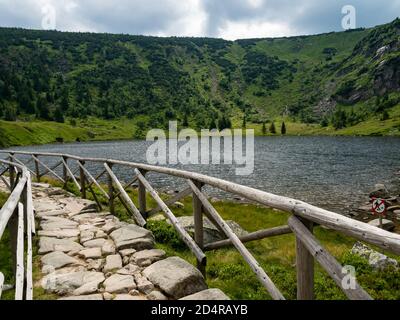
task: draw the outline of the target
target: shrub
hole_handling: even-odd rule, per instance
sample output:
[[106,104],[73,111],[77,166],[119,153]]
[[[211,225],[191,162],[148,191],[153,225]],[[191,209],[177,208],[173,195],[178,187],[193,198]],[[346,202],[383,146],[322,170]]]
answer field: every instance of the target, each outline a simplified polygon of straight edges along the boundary
[[186,244],[182,241],[172,225],[169,224],[165,221],[149,221],[147,225],[148,229],[153,232],[156,242],[169,245],[176,250],[183,250],[187,249]]

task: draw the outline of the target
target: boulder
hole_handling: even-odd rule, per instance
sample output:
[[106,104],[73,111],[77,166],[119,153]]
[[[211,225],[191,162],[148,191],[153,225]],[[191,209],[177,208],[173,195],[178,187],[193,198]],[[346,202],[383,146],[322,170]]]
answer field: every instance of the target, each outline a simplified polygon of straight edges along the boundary
[[398,265],[397,261],[394,259],[390,258],[385,255],[378,252],[372,252],[369,257],[369,265],[376,269],[382,270],[386,269],[391,266],[396,268]]
[[389,198],[390,196],[389,192],[384,184],[376,184],[374,187],[374,189],[369,193],[370,198],[376,197],[374,198],[381,198],[386,199],[384,198]]
[[68,265],[75,264],[79,264],[79,261],[76,259],[71,257],[64,253],[60,251],[56,251],[47,254],[41,257],[41,261],[44,266],[49,266],[55,269],[57,269]]
[[137,288],[136,287],[133,276],[127,275],[114,274],[107,278],[104,282],[105,291],[111,293],[126,293],[133,289]]
[[230,300],[230,298],[223,293],[220,289],[207,289],[180,299],[181,300],[197,300],[195,301],[202,300]]
[[148,266],[151,264],[164,258],[166,254],[165,251],[157,249],[152,249],[150,250],[145,250],[139,251],[135,253],[131,256],[131,261],[133,261],[138,265],[141,267]]
[[103,269],[103,272],[114,271],[112,270],[121,269],[122,267],[122,260],[120,255],[118,254],[114,254],[116,255],[109,255],[106,257],[106,261],[105,265]]
[[136,250],[152,249],[154,246],[154,237],[150,231],[136,225],[131,224],[122,227],[112,232],[110,236],[114,241],[118,249],[125,249],[132,248]]
[[395,267],[395,269],[398,265],[397,261],[391,258],[387,257],[387,256],[376,251],[365,245],[360,242],[357,242],[353,247],[351,251],[352,254],[355,254],[360,256],[368,260],[369,265],[376,269],[381,270],[385,269],[390,266]]
[[[210,220],[205,217],[204,216],[203,221],[204,243],[206,244],[226,239],[227,238],[217,227],[212,224]],[[194,216],[184,216],[177,218],[180,224],[188,233],[193,235],[195,230],[194,225]],[[226,222],[231,228],[234,233],[239,237],[247,234],[248,233],[239,226],[236,222],[231,220],[227,220]]]
[[207,286],[203,277],[199,270],[184,260],[178,257],[171,257],[166,259],[156,262],[144,270],[143,273],[150,281],[170,296],[177,299],[207,289]]
[[[395,224],[390,220],[386,219],[382,219],[382,227],[384,230],[391,231],[395,228]],[[369,224],[376,227],[380,227],[380,223],[379,219],[375,219],[367,223]]]

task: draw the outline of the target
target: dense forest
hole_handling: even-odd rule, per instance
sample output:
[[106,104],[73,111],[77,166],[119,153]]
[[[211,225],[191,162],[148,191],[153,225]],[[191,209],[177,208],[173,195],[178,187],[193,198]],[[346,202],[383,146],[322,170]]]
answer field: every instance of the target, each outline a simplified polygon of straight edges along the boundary
[[207,38],[168,38],[122,35],[39,31],[11,28],[0,28],[0,118],[10,121],[38,119],[61,122],[66,119],[83,118],[90,116],[106,119],[125,117],[132,119],[142,115],[141,127],[165,127],[169,119],[178,119],[183,127],[190,125],[196,128],[231,127],[231,118],[236,117],[248,122],[260,123],[271,122],[275,116],[282,115],[289,116],[298,121],[309,123],[332,124],[337,128],[351,125],[377,114],[383,119],[389,116],[387,111],[399,103],[400,77],[400,20],[396,19],[392,23],[371,29],[359,29],[313,36],[267,39],[254,39],[231,41]]

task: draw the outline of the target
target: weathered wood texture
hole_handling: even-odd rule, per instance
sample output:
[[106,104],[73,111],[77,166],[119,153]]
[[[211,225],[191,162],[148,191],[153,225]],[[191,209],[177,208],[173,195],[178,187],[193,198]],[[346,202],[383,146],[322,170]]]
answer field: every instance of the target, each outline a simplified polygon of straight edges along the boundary
[[106,164],[104,164],[104,166],[108,173],[112,181],[120,192],[120,195],[122,199],[125,204],[129,209],[135,220],[140,226],[144,226],[146,225],[146,221],[141,214],[123,187],[118,179],[115,175],[110,167]]
[[179,222],[175,216],[153,188],[150,184],[136,168],[135,173],[137,174],[138,178],[143,184],[150,194],[160,207],[168,219],[170,221],[181,238],[193,253],[196,257],[198,261],[202,261],[200,262],[205,265],[206,257],[202,250],[190,236],[187,232],[179,223]]
[[348,288],[343,285],[343,280],[346,275],[343,271],[342,267],[333,256],[326,251],[307,227],[296,216],[291,216],[289,219],[288,224],[295,234],[298,240],[311,256],[315,258],[347,296],[349,299],[358,300],[370,300],[372,299],[369,294],[365,292],[355,280],[355,284],[354,288]]
[[278,289],[256,260],[236,235],[221,217],[215,209],[207,199],[192,181],[188,179],[188,182],[193,191],[201,202],[203,206],[215,220],[226,235],[231,241],[236,248],[240,253],[247,263],[248,263],[259,280],[264,286],[270,294],[273,299],[278,300],[283,300],[284,298],[280,291]]
[[[287,234],[292,233],[292,232],[289,226],[279,226],[281,227],[276,227],[268,229],[261,230],[239,237],[239,240],[243,243],[259,240],[270,237]],[[227,240],[223,240],[207,244],[203,247],[207,251],[214,250],[233,245],[230,239],[225,239]]]

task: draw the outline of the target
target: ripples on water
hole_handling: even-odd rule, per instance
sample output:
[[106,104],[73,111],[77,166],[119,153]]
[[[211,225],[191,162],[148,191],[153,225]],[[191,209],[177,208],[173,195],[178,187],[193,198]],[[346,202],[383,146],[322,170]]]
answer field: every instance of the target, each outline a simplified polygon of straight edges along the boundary
[[[235,166],[229,165],[175,165],[170,167],[199,172],[263,190],[268,192],[291,197],[311,203],[321,207],[343,213],[347,212],[349,206],[357,206],[366,199],[366,195],[376,183],[385,183],[390,189],[398,191],[399,187],[399,178],[393,174],[400,169],[400,139],[388,137],[256,137],[255,142],[255,161],[254,174],[247,176],[235,176]],[[13,149],[36,151],[66,153],[87,157],[109,158],[137,162],[146,162],[146,151],[150,143],[143,141],[119,141],[115,142],[102,142],[59,144],[18,148]],[[150,174],[150,180],[156,188],[167,188],[182,189],[185,181],[155,174]],[[116,173],[123,180],[129,180],[133,175],[132,170],[121,167],[116,167]],[[215,196],[226,196],[221,192],[209,189],[208,194]],[[88,164],[88,167],[94,171],[100,172],[100,167]],[[55,163],[55,160],[48,160],[47,163]]]

